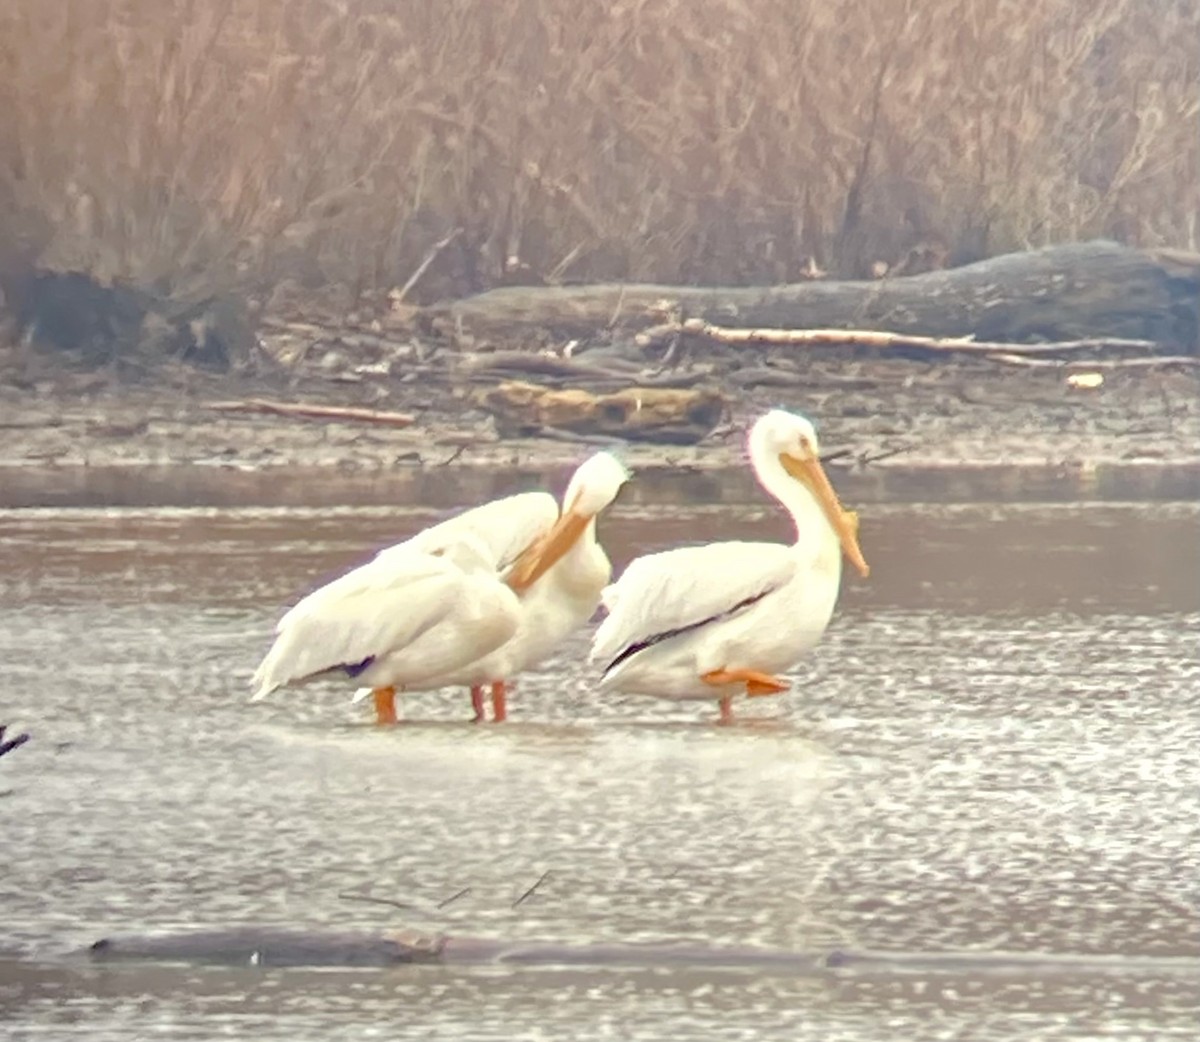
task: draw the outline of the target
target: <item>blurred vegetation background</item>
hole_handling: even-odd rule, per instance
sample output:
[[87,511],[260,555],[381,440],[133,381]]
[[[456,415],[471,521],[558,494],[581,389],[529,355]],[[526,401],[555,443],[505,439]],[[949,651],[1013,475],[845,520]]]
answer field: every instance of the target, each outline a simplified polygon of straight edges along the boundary
[[385,288],[403,283],[435,244],[454,234],[412,295],[421,302],[501,284],[614,280],[733,284],[794,281],[817,273],[859,278],[953,264],[1041,244],[1103,236],[1134,245],[1200,249],[1200,5],[1191,0],[263,0],[6,0],[0,8],[0,266],[27,263],[164,288],[189,279],[264,291],[286,279],[305,287]]

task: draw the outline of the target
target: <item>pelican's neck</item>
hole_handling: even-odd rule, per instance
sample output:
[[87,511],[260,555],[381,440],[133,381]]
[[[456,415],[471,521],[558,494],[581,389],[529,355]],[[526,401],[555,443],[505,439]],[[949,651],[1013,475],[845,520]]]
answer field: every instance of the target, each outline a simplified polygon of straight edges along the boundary
[[838,536],[817,499],[804,484],[792,477],[784,468],[777,454],[760,448],[752,452],[752,462],[757,476],[764,489],[781,503],[792,518],[796,534],[795,545],[797,549],[811,554],[815,558],[829,559],[839,563],[841,551]]
[[546,578],[555,586],[572,594],[590,595],[608,582],[611,576],[608,560],[596,539],[596,520],[594,516],[566,553],[548,572]]
[[588,521],[582,532],[564,556],[563,560],[577,561],[589,554],[593,547],[597,546],[596,531],[596,519],[593,515]]

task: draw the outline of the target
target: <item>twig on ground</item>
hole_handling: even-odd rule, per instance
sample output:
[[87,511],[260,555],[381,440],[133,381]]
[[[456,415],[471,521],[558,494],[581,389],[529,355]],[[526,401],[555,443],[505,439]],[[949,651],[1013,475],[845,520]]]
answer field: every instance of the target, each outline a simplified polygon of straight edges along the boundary
[[443,909],[452,903],[472,892],[471,887],[464,887],[456,893],[437,904],[436,908]]
[[421,263],[396,294],[392,301],[393,305],[402,304],[408,294],[425,273],[436,258],[448,245],[462,233],[462,228],[456,228],[448,235],[444,237],[432,246]]
[[866,466],[904,453],[911,450],[912,446],[908,445],[899,445],[884,449],[874,454],[869,454],[865,453],[856,460],[857,464],[861,466]]
[[437,464],[436,466],[441,467],[448,466],[456,461],[466,450],[468,445],[465,443],[457,446],[449,457]]
[[825,452],[820,454],[820,462],[824,465],[846,458],[853,458],[853,451],[849,448],[841,448]]
[[356,894],[344,891],[338,894],[339,899],[390,906],[404,911],[419,910],[413,905],[395,900],[370,895]]
[[1095,360],[1065,359],[1052,359],[1029,357],[1007,351],[986,355],[989,360],[1027,367],[1054,368],[1089,368],[1102,369],[1143,368],[1159,368],[1176,365],[1183,366],[1200,366],[1200,357],[1186,356],[1160,356],[1137,358]]
[[516,908],[526,900],[532,896],[547,878],[550,874],[550,870],[546,870],[531,887],[530,887],[513,903],[512,908]]
[[615,327],[622,312],[625,298],[625,285],[621,284],[616,304],[606,327],[610,330]]
[[312,404],[275,402],[257,398],[238,401],[208,402],[204,407],[214,411],[233,413],[252,413],[288,416],[303,419],[369,423],[395,427],[410,427],[416,422],[416,417],[411,414],[383,411],[354,407],[328,406]]
[[936,352],[961,353],[991,357],[998,352],[1017,356],[1046,356],[1079,351],[1155,351],[1159,346],[1154,341],[1113,338],[1097,338],[1036,344],[1018,344],[977,341],[969,337],[929,337],[870,330],[737,328],[722,327],[698,318],[660,325],[643,331],[635,339],[640,346],[648,346],[671,336],[694,336],[733,346],[790,346],[829,347],[846,346],[891,349],[915,349]]

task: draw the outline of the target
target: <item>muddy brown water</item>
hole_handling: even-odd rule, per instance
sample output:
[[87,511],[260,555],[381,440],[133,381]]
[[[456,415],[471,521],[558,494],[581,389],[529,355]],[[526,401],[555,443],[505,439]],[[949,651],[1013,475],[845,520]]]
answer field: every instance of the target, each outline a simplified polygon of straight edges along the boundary
[[[468,492],[447,477],[433,507],[275,508],[222,506],[33,508],[0,510],[0,720],[31,732],[34,740],[0,761],[0,1015],[7,1038],[813,1039],[1194,1039],[1200,1010],[1200,980],[1141,970],[1139,959],[1200,955],[1200,509],[1186,503],[875,503],[863,509],[863,545],[874,571],[867,582],[846,578],[836,619],[816,653],[795,671],[790,695],[744,705],[737,726],[717,729],[707,707],[595,695],[583,633],[518,685],[506,727],[472,727],[465,691],[404,698],[405,725],[379,732],[333,683],[248,704],[247,682],[281,606],[312,585],[442,514]],[[242,923],[372,929],[403,923],[467,934],[580,942],[679,941],[816,950],[836,947],[1106,954],[1129,960],[1126,974],[832,974],[817,978],[685,968],[436,967],[326,971],[82,965],[66,954],[108,933]],[[617,567],[636,553],[686,540],[784,536],[785,524],[755,496],[726,497],[708,476],[690,495],[642,489],[602,525]],[[368,894],[409,904],[404,910],[345,897]]]

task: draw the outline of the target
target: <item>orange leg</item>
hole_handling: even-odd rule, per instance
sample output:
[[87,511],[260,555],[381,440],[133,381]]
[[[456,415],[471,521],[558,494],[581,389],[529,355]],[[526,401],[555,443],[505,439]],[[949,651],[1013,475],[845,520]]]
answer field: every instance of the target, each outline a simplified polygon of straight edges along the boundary
[[496,681],[492,685],[493,722],[504,722],[507,718],[507,706],[506,699],[507,691],[505,681]]
[[712,671],[702,676],[703,681],[714,686],[735,683],[745,684],[745,693],[749,696],[759,696],[779,693],[787,690],[787,683],[777,678],[755,670],[721,670]]
[[372,694],[376,713],[376,721],[378,725],[396,724],[398,720],[395,703],[395,687],[386,687],[373,690]]
[[473,722],[477,723],[485,721],[484,698],[484,693],[482,684],[470,687],[471,701],[474,712]]

